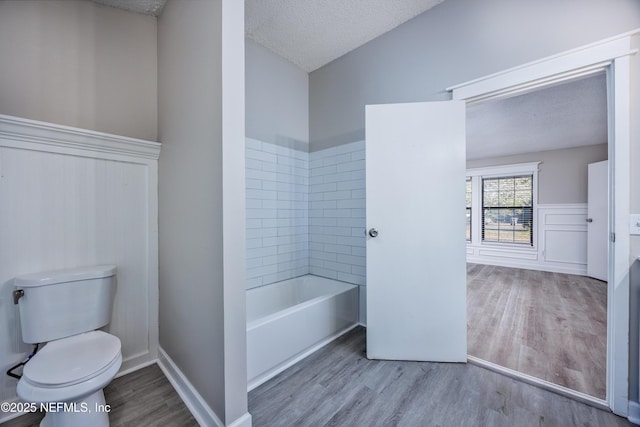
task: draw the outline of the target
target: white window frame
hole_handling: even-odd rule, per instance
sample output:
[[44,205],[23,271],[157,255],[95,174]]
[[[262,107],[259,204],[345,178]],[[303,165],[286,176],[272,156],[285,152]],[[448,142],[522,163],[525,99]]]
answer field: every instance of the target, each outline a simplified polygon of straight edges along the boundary
[[[475,246],[511,248],[526,251],[536,252],[538,245],[538,215],[537,211],[538,199],[538,175],[540,162],[523,163],[467,169],[466,176],[471,178],[472,195],[471,214],[471,242],[467,241],[467,246]],[[526,245],[519,243],[491,242],[483,242],[482,237],[482,178],[496,178],[518,176],[522,175],[532,175],[533,192],[532,197],[533,227],[532,246]]]

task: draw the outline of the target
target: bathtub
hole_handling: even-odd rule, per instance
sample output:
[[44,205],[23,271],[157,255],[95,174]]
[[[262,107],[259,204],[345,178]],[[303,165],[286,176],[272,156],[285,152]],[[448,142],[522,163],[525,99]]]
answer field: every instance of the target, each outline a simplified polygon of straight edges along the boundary
[[248,389],[251,390],[352,328],[358,323],[358,286],[313,275],[307,275],[248,290],[246,294],[247,302],[247,355]]

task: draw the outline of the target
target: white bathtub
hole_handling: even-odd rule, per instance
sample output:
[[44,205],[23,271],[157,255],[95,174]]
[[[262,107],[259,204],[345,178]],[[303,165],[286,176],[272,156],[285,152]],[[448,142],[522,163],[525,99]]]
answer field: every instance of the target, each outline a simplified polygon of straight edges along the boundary
[[251,390],[355,326],[358,320],[358,286],[313,275],[308,275],[248,290],[246,294],[247,302],[247,353],[248,387]]

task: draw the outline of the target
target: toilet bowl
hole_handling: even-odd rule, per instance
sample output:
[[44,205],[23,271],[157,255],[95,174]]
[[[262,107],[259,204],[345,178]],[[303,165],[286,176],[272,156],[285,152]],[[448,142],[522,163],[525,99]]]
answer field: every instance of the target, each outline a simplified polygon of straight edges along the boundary
[[116,337],[101,331],[94,331],[50,342],[25,365],[23,375],[18,384],[17,389],[18,396],[26,401],[45,404],[48,409],[45,419],[41,425],[55,427],[60,426],[71,427],[87,425],[105,427],[109,425],[108,416],[109,407],[106,406],[102,390],[112,380],[119,370],[122,361],[120,340]]
[[112,381],[122,365],[121,343],[118,337],[96,329],[107,324],[110,319],[115,288],[115,266],[101,266],[91,268],[77,269],[24,276],[15,279],[20,307],[23,341],[28,343],[47,342],[24,366],[22,376],[17,385],[17,394],[24,401],[37,404],[47,412],[40,427],[108,427],[110,407],[105,402],[103,388]]

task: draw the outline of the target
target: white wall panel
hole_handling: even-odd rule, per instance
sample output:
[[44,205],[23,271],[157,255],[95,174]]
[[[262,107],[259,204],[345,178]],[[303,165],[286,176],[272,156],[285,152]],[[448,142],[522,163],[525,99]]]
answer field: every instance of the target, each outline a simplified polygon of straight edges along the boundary
[[568,230],[563,231],[557,230],[546,230],[544,238],[546,242],[544,256],[544,262],[568,263],[573,264],[586,265],[586,259],[587,237],[586,232],[582,231]]
[[477,244],[467,244],[467,261],[477,263],[564,273],[586,275],[586,247],[587,229],[586,225],[587,209],[586,204],[539,204],[536,210],[537,220],[537,246],[533,248],[513,245]]
[[[17,306],[12,303],[13,278],[18,275],[46,270],[114,263],[117,267],[117,288],[112,322],[106,329],[121,339],[124,362],[121,371],[132,369],[155,359],[157,352],[157,160],[131,155],[100,139],[104,134],[0,117],[0,256],[0,362],[3,372],[12,365],[22,360],[31,347],[22,344]],[[0,401],[15,399],[16,380],[3,376],[0,386]],[[88,140],[87,145],[69,146],[69,141],[79,135]],[[134,147],[137,141],[124,138],[120,141]],[[45,129],[36,139],[32,132]],[[17,129],[7,129],[17,123],[24,124]],[[156,158],[159,152],[159,144],[155,144]]]

